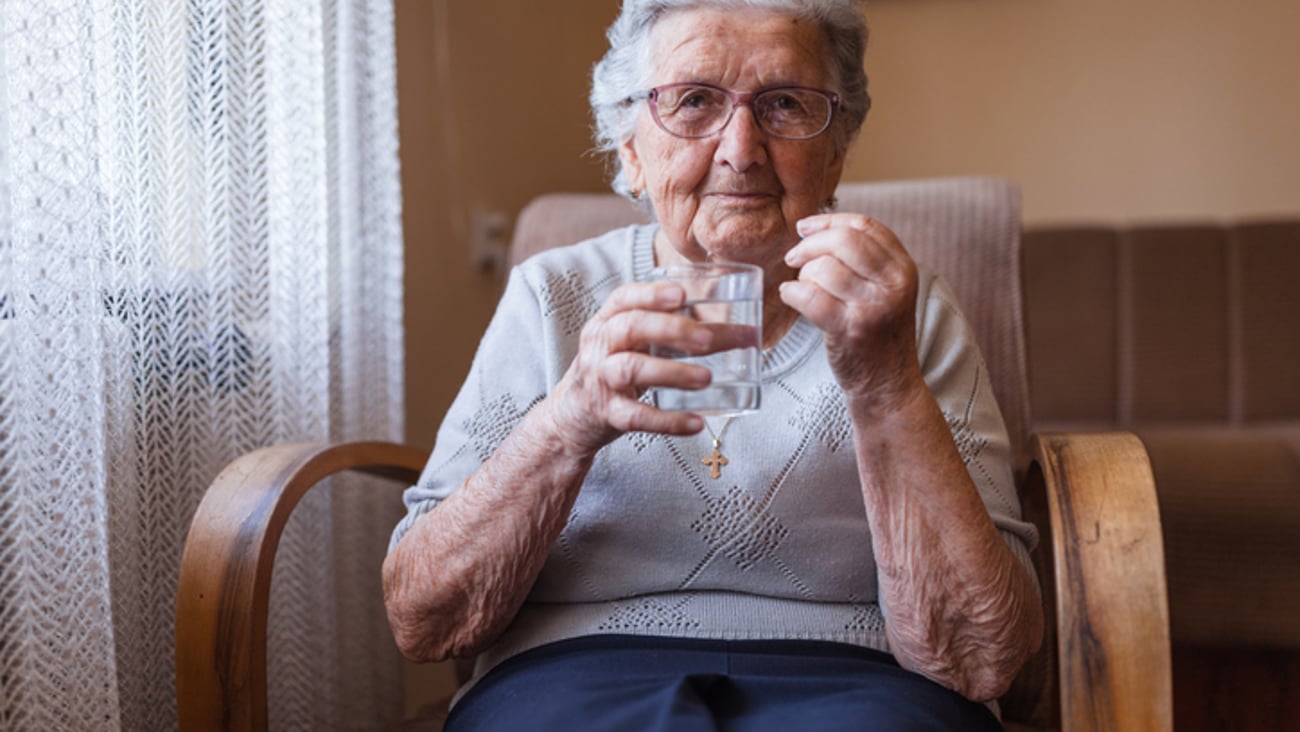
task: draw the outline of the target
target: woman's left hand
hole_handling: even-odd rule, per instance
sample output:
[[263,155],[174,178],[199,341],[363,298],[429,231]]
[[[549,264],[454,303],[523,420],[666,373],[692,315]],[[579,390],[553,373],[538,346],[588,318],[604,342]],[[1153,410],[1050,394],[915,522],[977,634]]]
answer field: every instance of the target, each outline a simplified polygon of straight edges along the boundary
[[915,312],[918,283],[916,265],[895,234],[880,222],[858,213],[829,213],[809,217],[798,221],[798,232],[805,238],[787,252],[785,263],[798,270],[798,278],[781,285],[780,298],[824,332],[830,365],[849,400],[866,400],[884,406],[906,399],[923,382],[917,357]]

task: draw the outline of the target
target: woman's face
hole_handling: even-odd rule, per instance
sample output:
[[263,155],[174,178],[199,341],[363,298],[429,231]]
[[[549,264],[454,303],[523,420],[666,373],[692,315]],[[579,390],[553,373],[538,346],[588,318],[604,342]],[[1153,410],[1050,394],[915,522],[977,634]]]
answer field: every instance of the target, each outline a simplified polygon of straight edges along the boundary
[[[620,147],[620,156],[632,188],[648,195],[662,228],[656,250],[661,262],[673,258],[747,261],[771,270],[798,238],[794,225],[800,218],[817,213],[834,194],[844,160],[833,129],[806,141],[775,138],[762,131],[749,108],[740,106],[721,133],[702,139],[680,139],[661,130],[644,104],[632,137]],[[762,10],[693,10],[673,13],[660,20],[651,33],[651,87],[683,82],[702,82],[742,93],[778,86],[801,86],[833,91],[826,67],[826,39],[817,24]]]

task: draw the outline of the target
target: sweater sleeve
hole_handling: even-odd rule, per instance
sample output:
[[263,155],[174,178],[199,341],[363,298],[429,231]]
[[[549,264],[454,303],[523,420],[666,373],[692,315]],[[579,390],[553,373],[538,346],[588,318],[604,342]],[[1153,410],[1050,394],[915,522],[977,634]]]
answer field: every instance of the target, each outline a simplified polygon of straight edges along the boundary
[[407,512],[393,531],[389,546],[390,551],[417,520],[456,490],[490,456],[530,409],[545,396],[548,385],[545,352],[549,329],[543,321],[538,297],[518,267],[511,274],[495,314],[482,338],[466,379],[446,414],[437,434],[435,447],[417,483],[405,491],[403,499]]
[[1038,541],[1034,525],[1022,520],[1019,499],[1014,483],[1010,443],[1005,424],[995,398],[985,362],[976,342],[974,332],[957,305],[955,295],[944,279],[923,272],[918,301],[918,350],[924,377],[940,406],[962,459],[994,523],[1013,552],[1033,574],[1029,553]]

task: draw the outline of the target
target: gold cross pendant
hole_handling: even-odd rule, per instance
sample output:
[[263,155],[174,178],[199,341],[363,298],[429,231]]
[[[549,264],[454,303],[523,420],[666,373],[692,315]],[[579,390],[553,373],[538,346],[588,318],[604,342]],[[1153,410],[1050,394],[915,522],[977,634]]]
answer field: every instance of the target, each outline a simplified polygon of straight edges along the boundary
[[712,452],[707,456],[702,458],[701,462],[710,467],[709,477],[715,479],[721,478],[721,467],[728,464],[728,460],[719,450],[719,441],[715,440]]

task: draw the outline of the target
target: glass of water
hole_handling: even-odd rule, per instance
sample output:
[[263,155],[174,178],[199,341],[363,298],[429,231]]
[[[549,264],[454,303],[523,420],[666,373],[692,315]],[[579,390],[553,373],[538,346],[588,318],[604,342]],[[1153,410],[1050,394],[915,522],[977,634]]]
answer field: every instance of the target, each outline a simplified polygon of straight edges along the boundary
[[652,347],[651,355],[707,366],[713,374],[710,386],[699,390],[655,389],[657,404],[662,409],[693,412],[705,416],[728,416],[755,412],[760,406],[760,375],[762,332],[762,271],[759,267],[742,263],[706,262],[678,264],[653,269],[650,280],[669,280],[681,285],[686,290],[686,302],[681,312],[709,326],[714,332],[715,351],[705,354],[689,354],[665,347]]

